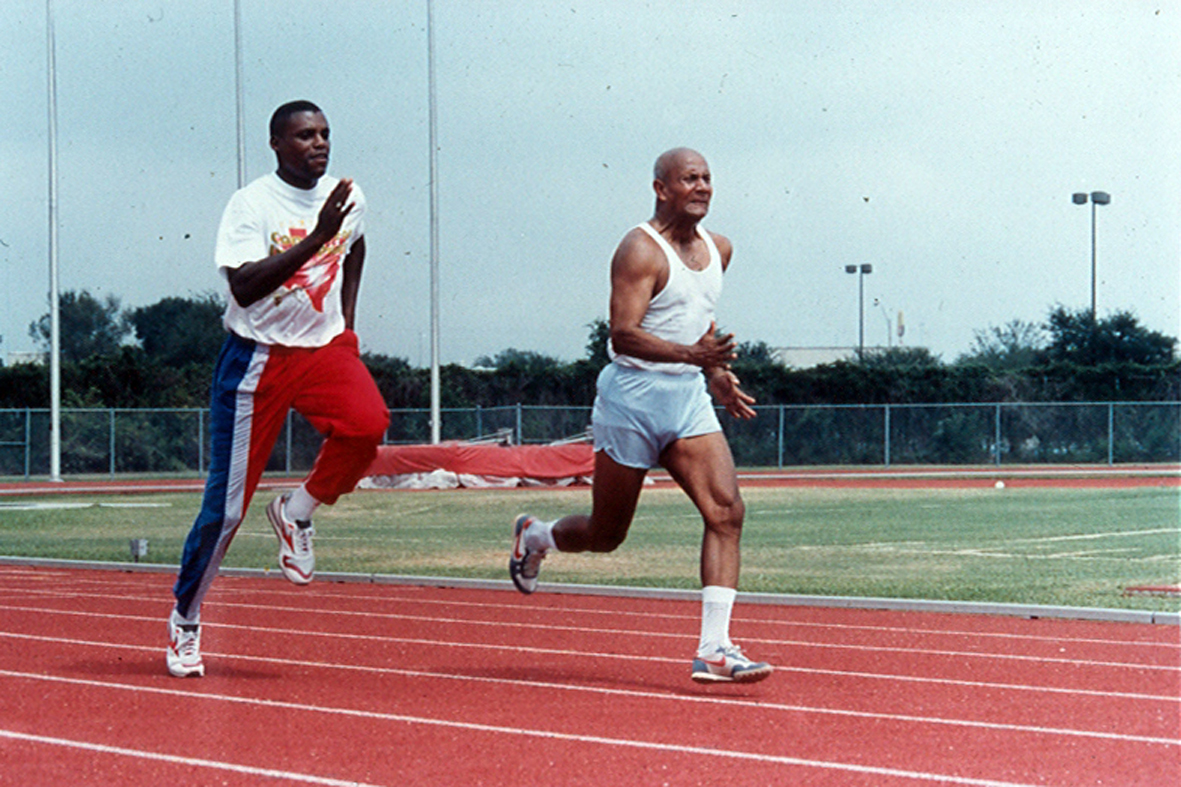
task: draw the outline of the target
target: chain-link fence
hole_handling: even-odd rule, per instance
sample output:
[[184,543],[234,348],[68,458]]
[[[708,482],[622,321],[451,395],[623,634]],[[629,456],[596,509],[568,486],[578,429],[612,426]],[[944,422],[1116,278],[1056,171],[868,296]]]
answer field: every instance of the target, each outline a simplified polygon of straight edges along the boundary
[[[1181,461],[1181,403],[1177,402],[891,405],[777,405],[756,407],[758,418],[743,422],[721,415],[737,464],[767,467],[865,465],[1148,463]],[[202,409],[63,409],[61,415],[61,468],[63,475],[124,473],[201,474],[207,469],[209,452],[208,413]],[[514,443],[546,443],[579,438],[590,426],[590,407],[518,406],[441,410],[443,440],[495,440]],[[49,473],[50,412],[45,409],[0,409],[0,475],[29,477]],[[312,467],[321,438],[299,415],[291,412],[270,459],[268,470],[303,473]],[[429,409],[392,410],[386,443],[407,444],[430,442]]]

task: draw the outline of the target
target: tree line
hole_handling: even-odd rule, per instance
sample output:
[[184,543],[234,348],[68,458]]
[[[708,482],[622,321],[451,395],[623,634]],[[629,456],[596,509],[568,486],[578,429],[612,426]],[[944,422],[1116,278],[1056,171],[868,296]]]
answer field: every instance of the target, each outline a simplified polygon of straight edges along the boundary
[[[1119,401],[1173,401],[1181,399],[1181,370],[1176,339],[1145,328],[1129,310],[1097,318],[1087,310],[1054,306],[1043,324],[1018,321],[977,331],[971,348],[949,364],[923,348],[898,347],[865,352],[865,356],[804,369],[787,368],[773,360],[771,348],[763,341],[741,343],[733,369],[759,404],[894,404],[964,402]],[[115,296],[100,299],[83,290],[62,293],[59,302],[62,402],[65,407],[156,408],[207,407],[212,367],[224,337],[222,296],[210,293],[187,297],[167,297],[152,305],[124,310]],[[597,374],[607,361],[607,325],[601,318],[589,324],[584,358],[569,362],[532,351],[509,349],[477,360],[474,368],[448,364],[440,369],[441,405],[447,409],[515,405],[591,405]],[[390,408],[429,408],[429,371],[400,358],[371,353],[363,356]],[[49,407],[48,367],[25,363],[0,368],[0,408]],[[30,335],[46,350],[49,343],[49,315],[30,324]]]

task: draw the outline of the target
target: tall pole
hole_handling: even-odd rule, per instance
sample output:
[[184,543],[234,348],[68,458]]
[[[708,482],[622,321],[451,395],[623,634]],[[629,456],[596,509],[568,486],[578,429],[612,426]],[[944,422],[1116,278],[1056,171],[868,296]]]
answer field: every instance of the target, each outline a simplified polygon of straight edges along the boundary
[[55,31],[53,0],[47,0],[46,7],[47,18],[48,134],[48,207],[49,263],[50,337],[50,399],[51,403],[50,446],[50,481],[61,482],[61,428],[60,317],[58,261],[58,222],[57,125]]
[[429,99],[430,193],[430,287],[431,355],[430,390],[431,403],[430,420],[432,444],[438,444],[441,440],[439,321],[439,260],[438,225],[438,185],[436,79],[432,1],[427,0],[428,80]]
[[864,347],[864,291],[863,287],[864,277],[864,269],[858,274],[859,290],[859,334],[858,355],[859,361],[863,361]]
[[1097,275],[1096,252],[1096,202],[1092,199],[1091,204],[1091,306],[1090,311],[1093,324],[1097,318],[1097,299],[1096,295],[1097,289],[1096,281]]
[[1094,191],[1089,194],[1085,192],[1077,192],[1072,194],[1072,200],[1074,204],[1083,205],[1089,201],[1091,205],[1091,304],[1090,311],[1092,323],[1097,320],[1097,255],[1096,232],[1096,218],[1097,206],[1110,204],[1111,198],[1110,193],[1099,191]]
[[237,186],[240,190],[245,185],[246,177],[245,163],[246,159],[245,142],[244,100],[242,43],[241,38],[241,7],[240,0],[234,0],[234,30],[235,64],[237,156]]
[[860,265],[845,265],[845,273],[858,275],[859,303],[858,311],[859,315],[858,321],[859,325],[858,358],[859,362],[863,361],[864,351],[864,275],[872,273],[872,264],[864,263]]

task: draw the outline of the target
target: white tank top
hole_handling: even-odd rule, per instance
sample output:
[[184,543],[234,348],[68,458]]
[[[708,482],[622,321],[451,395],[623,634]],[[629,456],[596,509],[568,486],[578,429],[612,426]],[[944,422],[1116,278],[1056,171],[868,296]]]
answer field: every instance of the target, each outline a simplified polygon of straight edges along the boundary
[[[715,316],[716,306],[721,293],[723,276],[721,256],[711,236],[700,225],[696,228],[709,250],[709,260],[705,268],[699,271],[687,267],[669,243],[646,222],[637,225],[659,244],[667,257],[669,268],[668,279],[663,289],[650,300],[647,310],[639,325],[642,330],[659,338],[682,345],[692,345],[707,331]],[[700,367],[691,364],[654,362],[616,353],[609,340],[608,345],[609,357],[620,366],[678,374],[700,372]]]

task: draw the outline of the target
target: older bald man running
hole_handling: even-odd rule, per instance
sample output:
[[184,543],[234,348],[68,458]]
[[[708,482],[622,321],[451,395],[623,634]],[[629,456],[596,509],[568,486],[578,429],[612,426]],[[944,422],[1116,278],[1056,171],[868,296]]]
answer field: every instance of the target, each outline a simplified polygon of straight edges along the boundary
[[596,456],[591,515],[570,515],[549,523],[525,514],[516,519],[509,570],[516,587],[525,594],[536,590],[541,562],[548,552],[612,552],[622,544],[631,524],[647,470],[662,465],[697,506],[705,523],[699,574],[703,585],[701,639],[690,671],[697,682],[756,682],[773,672],[769,664],[751,661],[729,638],[729,625],[739,577],[740,541],[744,512],[732,456],[709,393],[735,418],[754,418],[753,401],[728,367],[736,346],[733,335],[716,336],[715,309],[732,253],[731,241],[699,226],[708,211],[713,189],[708,165],[700,153],[680,147],[660,155],[654,166],[655,211],[652,218],[631,230],[619,244],[611,264],[609,365],[600,373],[592,420]]

